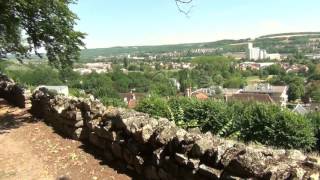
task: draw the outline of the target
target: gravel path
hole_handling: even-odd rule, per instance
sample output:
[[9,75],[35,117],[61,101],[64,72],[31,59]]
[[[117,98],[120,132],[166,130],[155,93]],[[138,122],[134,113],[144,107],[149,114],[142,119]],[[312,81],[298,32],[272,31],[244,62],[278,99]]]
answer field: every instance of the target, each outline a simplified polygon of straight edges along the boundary
[[[32,119],[26,109],[20,109],[9,106],[4,100],[0,99],[0,180],[39,180],[73,179],[80,180],[90,180],[111,179],[122,180],[133,179],[123,170],[119,164],[115,165],[103,162],[99,156],[93,156],[93,154],[100,154],[97,152],[92,152],[90,147],[84,145],[80,142],[64,138],[56,133],[48,126],[45,123]],[[116,170],[108,166],[117,167]]]

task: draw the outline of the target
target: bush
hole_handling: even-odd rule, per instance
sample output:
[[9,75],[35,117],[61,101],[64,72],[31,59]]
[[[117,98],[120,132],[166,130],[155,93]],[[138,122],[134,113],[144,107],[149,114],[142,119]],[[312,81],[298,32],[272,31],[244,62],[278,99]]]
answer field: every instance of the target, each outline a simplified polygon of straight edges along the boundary
[[313,129],[315,136],[317,140],[316,146],[316,150],[320,151],[320,112],[312,112],[314,113],[309,113],[307,116],[312,124]]
[[280,106],[255,103],[251,104],[235,102],[226,103],[222,101],[202,101],[195,99],[183,98],[173,98],[168,100],[154,97],[145,99],[138,104],[137,110],[159,117],[166,117],[173,121],[178,125],[184,128],[196,127],[200,127],[203,132],[207,132],[209,131],[218,136],[229,138],[235,138],[247,142],[255,142],[278,147],[291,148],[299,148],[309,150],[313,148],[315,143],[315,139],[313,129],[309,120],[303,116],[295,114],[288,110],[282,110]]
[[283,110],[279,107],[274,105],[258,104],[252,104],[247,106],[241,116],[240,133],[240,139],[246,142],[258,142],[266,145],[270,145],[279,147],[290,148],[302,148],[308,150],[312,149],[314,145],[315,141],[314,134],[312,130],[311,124],[305,117],[293,113],[288,110]]
[[13,66],[9,66],[5,71],[5,75],[6,74],[17,82],[24,85],[38,86],[41,85],[61,85],[63,84],[59,77],[59,72],[56,70],[51,68],[51,67],[43,65],[38,67],[32,66],[12,65]]
[[152,97],[150,98],[146,98],[140,101],[137,106],[136,109],[138,111],[147,113],[153,116],[160,117],[164,117],[169,118],[170,116],[169,107],[166,100],[156,97]]

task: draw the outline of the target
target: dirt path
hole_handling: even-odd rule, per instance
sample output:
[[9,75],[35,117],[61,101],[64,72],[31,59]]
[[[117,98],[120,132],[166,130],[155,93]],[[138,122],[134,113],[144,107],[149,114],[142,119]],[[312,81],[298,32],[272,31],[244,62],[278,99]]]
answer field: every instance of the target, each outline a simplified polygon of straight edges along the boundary
[[[127,172],[121,170],[121,165],[110,166],[117,167],[117,170],[111,168],[102,161],[96,156],[92,156],[96,152],[91,152],[90,148],[77,141],[66,139],[57,134],[48,126],[42,122],[36,121],[32,119],[26,109],[19,109],[8,106],[5,101],[0,99],[0,179],[11,180],[46,180],[65,179],[62,177],[67,177],[68,179],[85,180],[115,179],[120,180],[132,179]],[[121,174],[124,172],[128,174]]]

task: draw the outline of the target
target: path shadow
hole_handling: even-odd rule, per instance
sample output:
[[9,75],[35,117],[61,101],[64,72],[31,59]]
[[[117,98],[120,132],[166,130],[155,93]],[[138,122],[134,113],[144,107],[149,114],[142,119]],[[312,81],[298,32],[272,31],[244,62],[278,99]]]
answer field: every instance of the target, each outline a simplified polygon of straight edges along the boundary
[[15,107],[10,106],[4,99],[0,99],[0,134],[9,133],[10,130],[18,128],[22,126],[26,123],[33,123],[38,121],[34,120],[28,112],[27,109],[22,109]]
[[132,178],[132,180],[145,180],[145,178],[141,175],[137,174],[135,171],[127,169],[127,163],[118,159],[114,161],[110,161],[112,162],[106,160],[103,155],[103,150],[98,149],[98,148],[91,144],[87,141],[82,141],[82,145],[78,147],[82,149],[87,153],[93,155],[94,158],[100,161],[100,165],[106,165],[111,168],[115,170],[120,174],[125,174]]
[[[78,148],[91,155],[96,159],[98,160],[100,165],[104,166],[108,166],[108,167],[113,169],[118,172],[116,173],[123,174],[124,174],[132,178],[132,180],[145,180],[145,178],[134,171],[127,168],[127,163],[118,159],[114,161],[107,161],[103,154],[103,150],[100,149],[90,143],[89,140],[78,140],[81,144]],[[59,129],[49,122],[44,121],[44,123],[48,126],[52,128],[53,132],[57,134],[63,138],[73,140],[70,136]]]

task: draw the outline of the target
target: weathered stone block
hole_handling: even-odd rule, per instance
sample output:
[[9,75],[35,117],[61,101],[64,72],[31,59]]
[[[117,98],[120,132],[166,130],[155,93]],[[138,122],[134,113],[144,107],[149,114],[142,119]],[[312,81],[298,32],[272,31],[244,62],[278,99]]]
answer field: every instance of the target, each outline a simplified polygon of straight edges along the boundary
[[211,179],[215,179],[218,180],[220,177],[221,171],[207,166],[203,164],[202,163],[199,167],[199,171],[198,169],[199,174],[200,174],[207,177]]
[[101,138],[94,133],[91,132],[89,135],[89,142],[93,144],[95,146],[101,149],[105,149],[106,147],[106,140],[102,138]]
[[176,153],[175,155],[175,159],[178,164],[181,165],[185,165],[186,166],[188,162],[188,158],[186,156],[182,154]]
[[114,160],[114,157],[112,153],[109,149],[105,149],[104,152],[104,156],[107,161],[110,162]]
[[112,142],[111,147],[112,152],[116,158],[123,159],[122,154],[122,148],[119,143],[116,142]]
[[145,166],[144,173],[145,177],[150,180],[160,180],[160,177],[159,177],[157,168],[153,166],[147,166],[146,168]]

